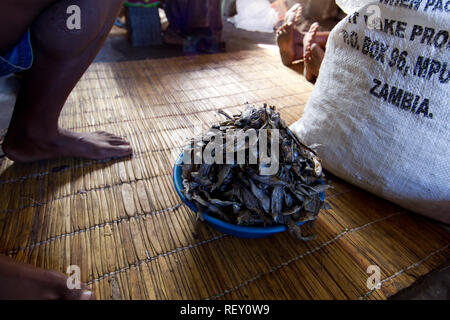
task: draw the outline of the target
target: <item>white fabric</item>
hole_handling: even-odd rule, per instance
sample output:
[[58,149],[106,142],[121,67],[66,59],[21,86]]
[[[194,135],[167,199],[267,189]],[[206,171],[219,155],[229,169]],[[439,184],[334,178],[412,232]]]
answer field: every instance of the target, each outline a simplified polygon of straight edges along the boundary
[[[344,19],[332,31],[327,44],[325,56],[315,88],[307,104],[303,117],[290,127],[306,144],[322,144],[318,151],[325,168],[334,174],[352,183],[413,211],[450,223],[450,92],[449,88],[450,52],[449,38],[444,42],[450,28],[450,13],[445,10],[445,0],[442,7],[430,6],[430,0],[379,1],[337,0],[349,14],[355,10],[360,15],[355,19]],[[383,30],[371,29],[365,25],[364,14],[371,20],[374,9],[373,4],[378,6]],[[423,69],[425,78],[418,75],[417,63],[420,57],[429,58],[429,66]],[[397,48],[399,55],[404,51],[408,52],[391,67],[389,63]],[[372,49],[372,59],[364,38],[369,36],[371,43],[379,42]],[[398,93],[401,88],[403,93],[397,107],[393,87]],[[382,43],[386,49],[384,58],[379,54]],[[423,34],[432,34],[439,37],[423,38]],[[414,112],[408,104],[410,97]],[[426,105],[425,98],[429,101],[428,111]],[[413,4],[418,4],[417,11]],[[418,35],[413,36],[413,29]],[[375,54],[378,45],[379,53]]]
[[274,32],[273,28],[278,20],[278,15],[275,9],[272,8],[270,2],[267,0],[237,0],[236,2],[237,14],[231,18],[229,20],[238,28],[250,31],[268,32],[270,33]]
[[370,3],[371,3],[375,2],[371,0],[336,0],[336,4],[346,13],[352,12]]

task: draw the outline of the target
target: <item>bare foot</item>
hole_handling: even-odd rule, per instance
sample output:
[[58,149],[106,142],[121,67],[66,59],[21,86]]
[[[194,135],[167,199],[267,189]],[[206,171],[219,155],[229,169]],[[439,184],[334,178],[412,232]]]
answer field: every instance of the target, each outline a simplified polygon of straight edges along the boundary
[[314,42],[315,44],[315,37],[318,30],[320,26],[319,23],[315,22],[311,26],[308,32],[305,36],[303,41],[304,49],[304,59],[306,60],[310,58],[311,52],[311,47]]
[[6,156],[12,160],[18,162],[28,162],[58,158],[77,157],[96,160],[128,156],[132,154],[132,149],[129,143],[123,139],[112,134],[103,131],[91,133],[78,133],[59,128],[56,134],[31,134],[24,131],[20,132],[8,132],[3,145],[3,150]]
[[323,59],[324,54],[324,50],[315,42],[316,35],[318,30],[320,26],[319,23],[315,22],[311,26],[307,34],[305,35],[303,45],[304,52],[303,56],[304,60],[304,75],[307,80],[311,82],[318,76],[321,63]]
[[183,46],[184,42],[184,38],[173,30],[170,26],[169,26],[165,32],[164,30],[163,36],[163,40],[165,44],[181,46]]
[[316,80],[319,75],[321,64],[324,58],[325,52],[325,50],[319,45],[315,43],[313,43],[311,47],[311,55],[310,59],[306,60],[305,61],[304,65],[305,69],[305,76],[308,81],[313,82]]
[[22,263],[13,260],[5,256],[0,255],[0,300],[91,300],[95,299],[93,292],[86,288],[72,290],[67,287],[67,277],[59,272],[41,269]]
[[303,12],[303,7],[299,3],[294,5],[286,12],[283,25],[277,30],[277,33],[280,33],[289,28],[296,25],[301,21]]
[[302,43],[303,45],[303,34],[299,32],[296,28],[297,24],[301,21],[302,17],[303,9],[300,4],[296,4],[287,12],[285,18],[285,22],[277,31],[277,43],[279,47],[281,57],[283,64],[289,66],[294,61],[302,58],[303,54]]

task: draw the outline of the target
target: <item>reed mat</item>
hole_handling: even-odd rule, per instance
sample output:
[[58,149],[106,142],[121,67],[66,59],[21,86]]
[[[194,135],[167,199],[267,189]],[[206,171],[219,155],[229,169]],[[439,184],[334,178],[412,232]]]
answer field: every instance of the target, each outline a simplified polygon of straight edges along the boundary
[[[265,102],[276,106],[289,125],[300,117],[313,87],[295,72],[282,66],[277,53],[269,50],[256,50],[231,53],[131,62],[93,64],[73,91],[61,115],[60,126],[82,132],[104,130],[127,138],[134,148],[134,157],[118,160],[92,161],[68,159],[19,165],[5,158],[0,168],[0,253],[36,266],[66,272],[68,265],[80,266],[82,280],[93,288],[99,299],[384,299],[407,287],[448,259],[450,236],[439,224],[412,213],[333,177],[333,189],[327,191],[327,198],[333,209],[321,213],[316,225],[317,239],[307,243],[296,240],[286,232],[269,238],[254,240],[241,239],[219,233],[201,221],[181,202],[174,189],[171,175],[172,167],[183,146],[189,139],[223,118],[216,113],[219,108],[231,113],[243,110],[245,101],[260,105]],[[379,266],[381,274],[381,289],[371,289],[367,285],[370,265]]]

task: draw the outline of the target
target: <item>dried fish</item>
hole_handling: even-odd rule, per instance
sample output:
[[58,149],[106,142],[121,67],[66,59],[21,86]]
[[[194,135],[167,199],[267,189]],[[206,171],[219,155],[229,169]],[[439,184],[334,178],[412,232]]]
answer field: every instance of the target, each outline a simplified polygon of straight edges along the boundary
[[[302,143],[289,129],[273,106],[266,105],[258,109],[247,104],[246,109],[240,114],[230,115],[223,111],[218,111],[227,119],[211,128],[219,132],[227,142],[219,145],[223,150],[224,158],[211,164],[183,164],[182,173],[185,196],[197,206],[200,216],[206,212],[220,219],[234,224],[251,226],[262,225],[285,224],[293,235],[302,240],[311,240],[314,236],[306,236],[298,222],[314,223],[321,208],[329,209],[329,205],[320,200],[320,194],[330,187],[324,183],[324,176],[321,163],[314,150],[316,144],[309,147]],[[208,147],[206,141],[210,141],[213,135],[210,130],[203,136],[193,138],[190,145],[183,151],[194,153],[196,157]],[[278,154],[272,151],[273,142],[268,143],[266,152],[260,150],[263,137],[270,141],[278,137]],[[267,158],[278,163],[278,169],[271,175],[264,174],[264,170],[270,167]],[[256,135],[251,137],[250,130],[256,131]],[[243,140],[238,137],[248,134]]]
[[280,223],[281,223],[281,219],[280,217],[282,214],[284,195],[283,187],[281,186],[275,186],[273,189],[272,193],[271,204],[271,215],[275,222]]
[[262,207],[266,213],[270,213],[271,207],[271,200],[270,198],[263,189],[258,188],[255,183],[251,180],[250,179],[251,190],[252,192],[255,196],[260,202]]

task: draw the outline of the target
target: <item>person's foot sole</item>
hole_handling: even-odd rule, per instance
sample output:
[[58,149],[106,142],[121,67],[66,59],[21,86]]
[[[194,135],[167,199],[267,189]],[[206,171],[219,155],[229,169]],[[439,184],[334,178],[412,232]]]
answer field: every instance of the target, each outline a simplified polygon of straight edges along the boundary
[[315,37],[318,30],[320,26],[318,22],[314,22],[310,27],[309,31],[305,34],[303,41],[304,53],[304,59],[306,60],[310,58],[312,44],[315,43]]
[[293,61],[302,58],[303,54],[303,49],[298,46],[299,41],[301,44],[303,35],[295,28],[297,24],[301,21],[302,17],[303,9],[301,5],[297,4],[292,7],[286,14],[285,22],[282,27],[277,30],[276,37],[277,43],[279,47],[280,54],[283,64],[289,67]]
[[[316,51],[321,47],[315,44],[315,37],[320,26],[319,23],[315,22],[311,26],[309,30],[304,37],[303,42],[303,48],[304,70],[304,74],[305,78],[309,81],[313,81],[318,74],[318,70],[314,69],[314,65],[317,65],[316,60],[313,64],[312,59],[313,45]],[[320,63],[319,66],[320,68]]]
[[321,65],[321,64],[324,58],[325,52],[323,48],[319,45],[315,43],[313,43],[311,47],[311,56],[309,60],[305,61],[304,65],[306,70],[305,73],[305,77],[308,81],[313,82],[318,78]]
[[295,27],[301,20],[303,15],[303,8],[300,4],[296,4],[290,8],[285,15],[284,23],[277,31],[277,33],[281,33],[287,29],[291,27]]

